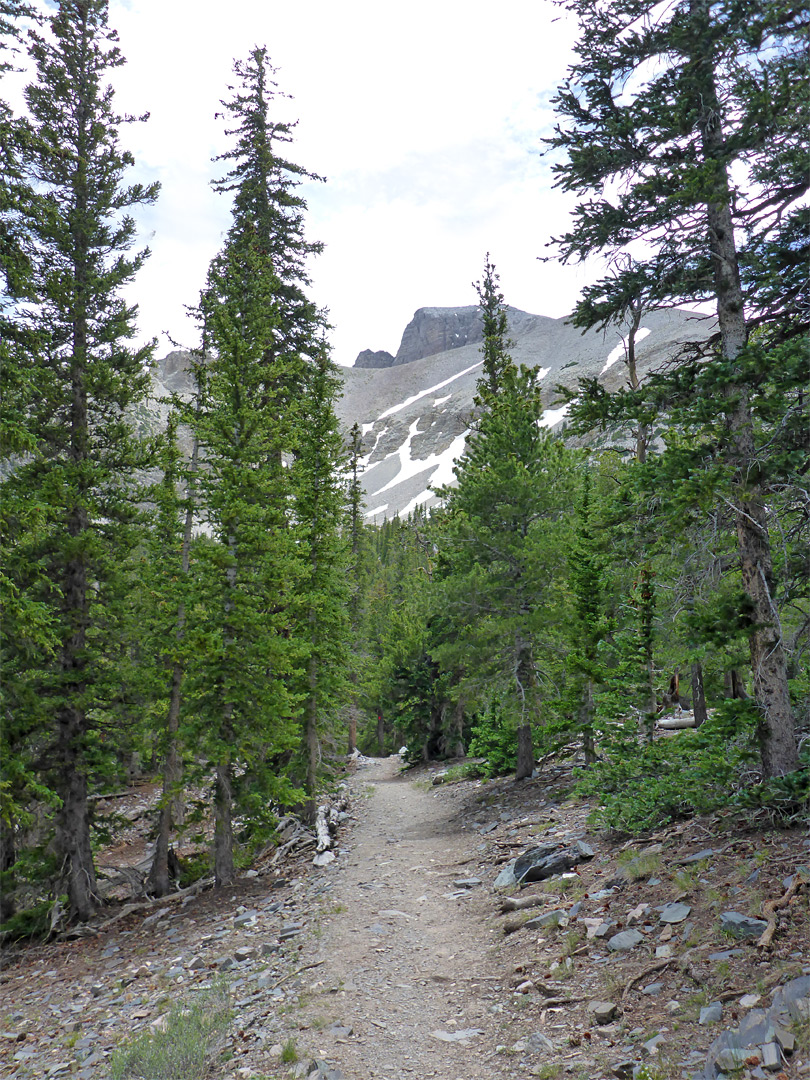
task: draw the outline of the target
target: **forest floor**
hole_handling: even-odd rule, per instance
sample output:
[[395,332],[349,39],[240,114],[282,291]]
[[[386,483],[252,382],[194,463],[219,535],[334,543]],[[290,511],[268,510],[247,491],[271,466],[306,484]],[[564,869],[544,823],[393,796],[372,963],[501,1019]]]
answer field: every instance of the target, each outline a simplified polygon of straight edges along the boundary
[[[316,1074],[329,1080],[408,1077],[447,1080],[606,1079],[633,1076],[643,1062],[647,1080],[702,1076],[710,1043],[756,1008],[766,1006],[777,987],[810,973],[808,888],[781,911],[772,949],[757,948],[755,938],[733,939],[719,921],[724,911],[759,917],[763,901],[781,898],[810,853],[806,831],[761,832],[732,828],[715,818],[682,823],[644,841],[613,843],[587,830],[587,804],[566,800],[570,777],[564,771],[517,784],[509,779],[433,784],[438,766],[401,773],[399,758],[364,760],[349,781],[353,805],[331,865],[316,869],[309,854],[226,889],[155,904],[77,940],[8,949],[0,982],[0,1077],[22,1080],[45,1077],[107,1078],[110,1052],[139,1031],[159,1031],[173,1003],[192,1000],[220,977],[227,982],[235,1015],[210,1073],[211,1080],[279,1080]],[[520,889],[495,890],[494,879],[508,861],[536,844],[570,845],[585,840],[595,854],[566,875]],[[810,1023],[798,1024],[796,1049],[767,1075],[783,1078],[810,1076]],[[501,915],[502,899],[535,896],[538,905],[516,914]],[[632,949],[614,951],[607,941],[630,926],[639,933]],[[679,903],[676,923],[661,922],[662,907]],[[753,1062],[736,1076],[766,1076]]]

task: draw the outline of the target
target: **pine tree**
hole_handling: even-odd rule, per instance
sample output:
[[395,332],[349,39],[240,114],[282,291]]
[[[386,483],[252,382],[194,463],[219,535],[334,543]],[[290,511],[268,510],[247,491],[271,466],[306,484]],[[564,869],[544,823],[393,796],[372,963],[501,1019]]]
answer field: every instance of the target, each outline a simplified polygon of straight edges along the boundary
[[16,467],[6,483],[12,498],[37,500],[44,507],[43,528],[15,536],[15,565],[44,567],[49,585],[40,587],[36,598],[49,610],[57,643],[54,661],[43,651],[35,662],[38,695],[56,721],[43,775],[51,780],[60,798],[56,842],[71,913],[86,920],[97,903],[88,809],[89,744],[94,740],[94,724],[113,696],[114,676],[103,658],[110,619],[115,620],[118,569],[134,541],[137,518],[133,471],[148,460],[134,437],[126,411],[145,394],[150,347],[131,349],[126,342],[134,335],[136,310],[120,296],[149,252],[128,256],[136,230],[129,209],[154,201],[158,186],[126,185],[123,178],[133,158],[118,146],[118,129],[125,120],[114,113],[112,89],[103,83],[106,73],[124,62],[108,24],[104,0],[64,0],[50,21],[48,36],[32,32],[30,49],[38,78],[26,91],[32,134],[27,174],[38,193],[26,216],[31,243],[31,280],[24,293],[33,302],[19,320],[28,341],[28,360],[36,393],[24,404],[24,425],[35,445],[30,458]]
[[478,382],[475,403],[479,408],[491,406],[503,386],[505,380],[514,366],[508,351],[514,345],[507,337],[508,329],[507,312],[503,295],[498,289],[499,276],[487,253],[483,279],[473,285],[477,292],[483,324],[484,339],[480,351],[483,356],[483,376]]
[[[563,260],[583,259],[600,252],[615,255],[642,239],[649,254],[589,290],[576,313],[585,326],[619,309],[640,283],[651,302],[715,300],[719,326],[715,360],[678,373],[661,388],[661,400],[666,406],[691,383],[693,415],[721,419],[724,495],[734,504],[742,581],[750,604],[750,647],[764,774],[771,777],[796,769],[798,762],[788,688],[786,655],[776,604],[765,485],[756,432],[756,395],[766,389],[763,381],[752,381],[749,341],[752,328],[770,323],[777,340],[800,333],[803,321],[776,298],[772,275],[757,275],[756,267],[776,259],[788,236],[793,240],[789,259],[782,258],[793,290],[798,282],[792,263],[809,249],[799,201],[809,186],[806,156],[806,25],[799,10],[752,2],[709,4],[708,0],[682,0],[664,9],[639,0],[622,0],[609,6],[589,0],[573,0],[568,6],[580,20],[579,56],[556,100],[563,121],[549,143],[566,155],[556,166],[559,187],[582,195],[571,230],[555,241]],[[790,400],[788,415],[796,408],[801,366],[795,364],[771,379]],[[748,192],[732,184],[732,168],[749,179]],[[712,401],[695,397],[696,382]]]
[[[204,720],[203,741],[216,772],[214,866],[217,883],[226,885],[234,875],[232,815],[235,800],[267,813],[270,800],[289,801],[300,795],[277,767],[298,745],[302,709],[306,715],[312,758],[317,758],[317,722],[338,662],[321,634],[340,621],[333,603],[339,559],[336,428],[333,410],[335,380],[324,349],[325,317],[306,295],[306,260],[321,247],[305,240],[303,215],[307,205],[295,189],[310,174],[280,155],[279,146],[292,140],[292,125],[272,121],[267,113],[276,91],[265,48],[254,48],[246,62],[236,62],[234,95],[223,103],[235,147],[221,157],[231,168],[214,189],[233,194],[233,219],[222,249],[212,262],[199,306],[205,341],[195,371],[199,387],[199,410],[189,419],[201,444],[200,499],[214,543],[204,548],[206,593],[202,619],[194,631],[205,640],[209,663],[193,677],[198,710]],[[235,776],[236,744],[243,767],[241,777]]]

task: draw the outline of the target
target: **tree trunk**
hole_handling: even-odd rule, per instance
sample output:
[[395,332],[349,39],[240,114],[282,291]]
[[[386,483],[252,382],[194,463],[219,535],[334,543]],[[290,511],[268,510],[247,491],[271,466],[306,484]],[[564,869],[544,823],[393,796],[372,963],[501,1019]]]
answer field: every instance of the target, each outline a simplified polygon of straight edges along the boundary
[[314,797],[317,785],[317,777],[320,760],[320,744],[318,735],[317,684],[317,675],[318,669],[316,656],[311,656],[308,663],[308,674],[309,692],[306,709],[305,732],[307,759],[305,790],[310,797]]
[[702,666],[698,661],[691,664],[691,681],[694,719],[696,728],[701,726],[707,718],[707,711],[705,697]]
[[16,861],[16,848],[13,816],[7,821],[5,816],[0,816],[0,876],[0,922],[5,922],[15,913],[16,907],[14,892],[14,868]]
[[[759,485],[752,416],[746,389],[738,378],[723,391],[727,402],[726,422],[732,446],[731,461],[735,467],[737,488],[736,529],[743,588],[752,605],[749,644],[758,717],[758,733],[764,777],[780,776],[797,769],[799,764],[789,694],[786,656],[783,648],[780,618],[774,602],[772,563],[766,511]],[[704,156],[712,165],[715,189],[705,203],[723,357],[733,369],[747,344],[748,333],[738,263],[731,204],[731,191],[724,159],[723,111],[717,93],[714,69],[715,58],[710,52],[695,57],[703,107],[698,122]],[[692,0],[692,13],[698,32],[711,18],[708,0]]]
[[384,755],[385,747],[385,729],[383,717],[381,711],[378,711],[377,720],[377,725],[376,734],[380,757]]
[[62,865],[71,916],[83,921],[89,919],[99,903],[89,827],[89,811],[86,773],[79,746],[84,733],[84,717],[81,710],[66,705],[60,712],[60,723],[58,753],[61,769],[60,795],[62,802],[58,819],[56,838]]
[[[176,660],[173,666],[166,726],[166,745],[163,775],[163,789],[154,855],[146,885],[156,897],[165,896],[170,890],[172,871],[170,864],[170,840],[172,828],[182,823],[184,812],[183,796],[180,790],[181,766],[178,744],[179,721],[184,668]],[[193,522],[194,500],[194,486],[199,454],[199,440],[194,437],[188,477],[186,510],[181,555],[181,570],[185,579],[188,575],[190,566],[190,550]],[[177,642],[183,641],[185,631],[185,603],[178,604],[176,635]]]
[[653,635],[653,622],[655,606],[655,596],[652,575],[649,565],[645,563],[640,569],[640,604],[639,615],[642,644],[645,686],[646,708],[640,719],[640,734],[649,742],[653,740],[655,719],[657,711],[657,701],[655,689]]
[[585,765],[593,765],[597,760],[593,732],[593,682],[592,678],[587,678],[584,685],[580,721],[582,736]]
[[523,724],[517,728],[517,758],[515,779],[519,781],[532,775],[534,771],[535,764],[531,725]]
[[216,774],[214,807],[215,811],[214,864],[215,884],[219,887],[231,884],[235,875],[233,857],[232,800],[231,769],[230,758],[227,761],[217,766]]

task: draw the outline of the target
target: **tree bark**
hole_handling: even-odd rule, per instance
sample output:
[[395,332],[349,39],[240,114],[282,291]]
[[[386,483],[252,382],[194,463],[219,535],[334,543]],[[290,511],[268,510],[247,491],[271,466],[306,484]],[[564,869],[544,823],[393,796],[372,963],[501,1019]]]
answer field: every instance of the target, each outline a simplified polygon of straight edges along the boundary
[[218,888],[232,883],[235,875],[233,855],[232,798],[231,767],[230,757],[224,762],[218,765],[216,771],[214,807],[215,811],[214,866],[215,883]]
[[[789,692],[787,669],[779,616],[774,600],[772,562],[766,512],[760,488],[753,433],[753,420],[746,390],[739,379],[723,391],[727,402],[726,421],[731,443],[737,483],[736,530],[743,587],[752,605],[749,643],[758,718],[758,734],[764,776],[780,776],[797,769],[799,764]],[[734,367],[747,344],[748,334],[739,270],[731,205],[731,191],[724,156],[723,114],[716,87],[713,57],[710,52],[695,57],[703,107],[698,122],[705,160],[713,167],[714,189],[705,204],[723,357]],[[698,32],[710,24],[709,0],[692,0],[692,12]]]
[[534,771],[535,764],[531,725],[524,724],[517,728],[517,759],[515,780],[520,780],[530,777]]
[[376,734],[380,757],[384,755],[385,745],[385,728],[382,713],[378,710],[377,721],[377,725]]
[[707,718],[707,712],[704,689],[702,665],[698,662],[691,663],[691,677],[692,699],[695,727],[699,727],[704,723]]
[[14,894],[14,868],[16,861],[16,849],[13,816],[9,821],[4,817],[0,817],[0,873],[2,877],[0,881],[0,922],[5,922],[15,913],[16,905]]

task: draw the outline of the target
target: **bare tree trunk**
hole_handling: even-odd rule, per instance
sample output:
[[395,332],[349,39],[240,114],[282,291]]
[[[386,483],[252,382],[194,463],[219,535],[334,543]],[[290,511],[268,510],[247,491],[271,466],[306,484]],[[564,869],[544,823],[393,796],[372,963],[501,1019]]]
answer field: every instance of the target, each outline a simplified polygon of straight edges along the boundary
[[314,798],[316,792],[318,767],[320,762],[320,744],[318,735],[317,684],[317,676],[318,666],[316,657],[311,656],[308,663],[308,673],[309,693],[306,711],[305,734],[307,753],[307,763],[305,785],[305,790],[310,797]]
[[[788,676],[779,615],[774,602],[772,562],[766,512],[758,483],[752,414],[746,389],[739,380],[724,390],[727,403],[726,421],[732,447],[731,461],[737,473],[736,528],[743,588],[752,606],[749,642],[756,703],[759,715],[758,732],[764,776],[780,776],[797,769],[799,764],[788,685]],[[704,156],[711,163],[715,180],[714,196],[705,203],[723,357],[734,367],[747,344],[748,336],[731,207],[731,191],[724,159],[723,113],[716,87],[713,55],[709,52],[696,56],[696,68],[700,82],[702,110],[698,122]],[[711,20],[708,0],[692,0],[691,11],[698,31]]]
[[517,758],[515,780],[520,780],[530,777],[534,771],[535,764],[531,725],[524,724],[517,728]]
[[657,699],[655,689],[653,638],[653,622],[655,603],[652,575],[649,564],[645,563],[640,569],[640,605],[639,616],[644,660],[646,708],[640,719],[640,732],[647,742],[651,742],[654,734],[655,717],[657,710]]
[[[156,897],[165,896],[170,890],[171,869],[169,863],[170,839],[172,828],[182,823],[184,808],[183,798],[180,790],[181,766],[178,743],[179,721],[184,670],[178,660],[173,664],[166,726],[166,746],[163,773],[163,788],[155,849],[147,883],[148,890]],[[189,573],[194,504],[194,486],[199,454],[199,440],[194,437],[187,488],[187,498],[181,557],[181,570],[185,579]],[[184,639],[186,612],[182,601],[178,606],[176,636],[178,643]]]
[[233,855],[232,798],[231,767],[230,758],[225,762],[218,764],[216,772],[214,808],[215,812],[214,860],[215,885],[219,887],[231,884],[235,875]]
[[702,665],[698,662],[691,663],[691,681],[693,710],[696,728],[701,726],[707,718],[707,712],[704,689]]

